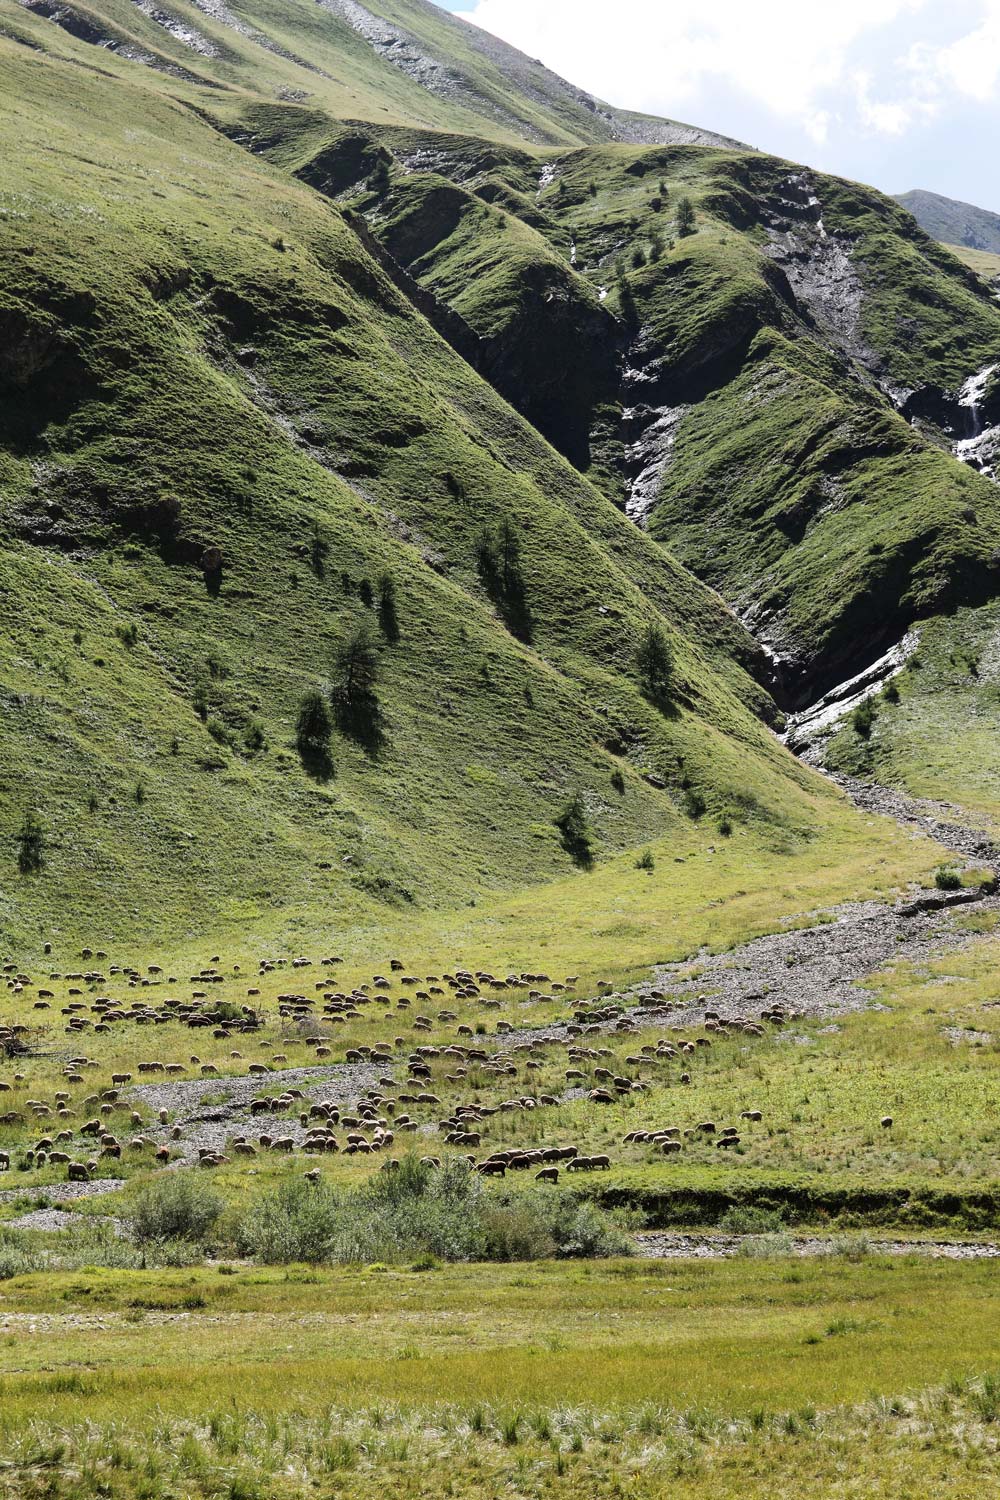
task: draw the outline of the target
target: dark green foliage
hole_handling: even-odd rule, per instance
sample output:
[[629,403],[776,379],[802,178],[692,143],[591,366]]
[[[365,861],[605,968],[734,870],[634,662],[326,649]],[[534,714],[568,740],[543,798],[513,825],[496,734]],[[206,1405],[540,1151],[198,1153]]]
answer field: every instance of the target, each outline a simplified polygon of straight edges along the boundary
[[644,694],[653,702],[661,705],[669,700],[673,674],[673,652],[664,628],[658,620],[653,620],[646,627],[636,647],[635,658],[640,685]]
[[400,628],[397,607],[395,581],[391,574],[385,572],[380,575],[378,582],[378,612],[379,626],[386,641],[392,645],[397,644],[400,638]]
[[689,788],[683,795],[682,802],[685,813],[694,820],[701,818],[707,809],[707,804],[705,798],[698,790]]
[[368,181],[368,189],[379,197],[384,197],[388,192],[392,183],[392,175],[390,169],[390,159],[387,154],[381,156]]
[[329,746],[333,728],[333,721],[325,695],[316,689],[311,689],[302,697],[296,722],[296,747],[304,765],[313,775],[327,777],[332,769],[329,751]]
[[696,215],[691,199],[686,196],[678,200],[676,212],[676,230],[679,238],[689,237],[696,232]]
[[218,1222],[225,1204],[207,1182],[187,1171],[179,1171],[157,1178],[138,1193],[127,1214],[126,1220],[129,1236],[134,1244],[144,1248],[157,1243],[180,1240],[202,1243]]
[[575,793],[554,820],[555,826],[560,830],[562,846],[577,865],[586,869],[591,868],[594,862],[592,835],[583,799],[580,793]]
[[940,866],[935,873],[935,883],[937,888],[943,891],[954,891],[960,889],[962,884],[960,875],[956,870],[948,866]]
[[39,873],[43,868],[45,860],[45,843],[44,832],[40,817],[35,810],[30,809],[25,812],[17,838],[17,862],[20,873],[24,875]]
[[870,738],[876,719],[876,708],[873,700],[870,698],[865,700],[854,709],[851,715],[851,723],[856,732],[862,739],[866,740]]
[[376,753],[384,741],[383,716],[377,692],[379,673],[378,651],[369,625],[363,620],[337,649],[335,660],[335,679],[331,694],[337,726],[344,735],[354,740],[370,753]]
[[486,531],[481,534],[477,543],[477,568],[481,582],[507,627],[516,638],[528,642],[532,640],[533,625],[532,616],[527,602],[525,581],[522,569],[520,544],[514,525],[508,517],[503,518],[496,533]]
[[646,265],[646,256],[642,246],[637,246],[633,251],[631,259],[633,268],[640,269]]
[[620,769],[616,768],[611,775],[611,787],[620,795],[624,795],[626,790],[626,785],[624,776]]
[[652,872],[655,868],[655,858],[651,850],[645,850],[636,862],[636,868],[646,872]]
[[885,702],[894,705],[900,703],[900,693],[898,685],[894,680],[890,680],[887,684],[882,695]]
[[729,814],[724,814],[719,818],[718,829],[721,836],[727,838],[731,837],[733,830],[733,821]]
[[408,1155],[393,1171],[376,1172],[362,1188],[347,1192],[296,1178],[251,1204],[236,1229],[240,1251],[270,1264],[304,1262],[414,1262],[426,1267],[434,1262],[535,1260],[552,1257],[603,1257],[630,1253],[630,1244],[604,1211],[570,1193],[555,1189],[491,1190],[462,1158],[448,1160],[438,1169]]

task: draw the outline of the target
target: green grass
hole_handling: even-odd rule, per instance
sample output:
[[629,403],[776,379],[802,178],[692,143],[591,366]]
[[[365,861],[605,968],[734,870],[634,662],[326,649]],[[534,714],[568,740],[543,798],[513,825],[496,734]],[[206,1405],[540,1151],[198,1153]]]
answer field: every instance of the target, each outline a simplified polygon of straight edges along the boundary
[[368,1494],[377,1474],[404,1495],[433,1487],[476,1496],[504,1483],[548,1482],[557,1494],[610,1493],[628,1472],[635,1494],[737,1494],[809,1482],[833,1494],[839,1472],[896,1496],[918,1481],[932,1494],[968,1494],[991,1470],[992,1379],[997,1340],[995,1290],[988,1265],[830,1261],[612,1266],[599,1275],[569,1267],[450,1270],[419,1274],[374,1270],[294,1276],[264,1272],[128,1273],[6,1283],[3,1310],[10,1323],[30,1316],[35,1330],[29,1345],[0,1347],[4,1402],[1,1423],[7,1492],[62,1496],[150,1494],[150,1483],[169,1493],[209,1494],[241,1473],[261,1489],[223,1492],[296,1496],[336,1475],[337,1494]]
[[893,686],[895,691],[888,699],[883,692],[875,702],[876,713],[870,738],[865,742],[848,723],[832,739],[825,753],[829,766],[905,788],[917,796],[957,803],[984,827],[996,827],[1000,814],[997,786],[1000,769],[992,726],[995,715],[1000,675],[996,656],[1000,616],[994,604],[976,609],[962,609],[945,618],[929,622],[921,629],[919,648]]

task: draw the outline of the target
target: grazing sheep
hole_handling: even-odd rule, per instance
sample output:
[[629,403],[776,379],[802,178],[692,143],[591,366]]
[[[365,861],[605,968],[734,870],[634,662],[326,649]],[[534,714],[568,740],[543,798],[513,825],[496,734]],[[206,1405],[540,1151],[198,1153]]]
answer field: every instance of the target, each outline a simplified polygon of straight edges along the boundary
[[10,1167],[10,1157],[8,1152],[0,1152],[0,1171],[8,1171]]
[[535,1174],[535,1180],[548,1182],[557,1183],[559,1178],[559,1169],[553,1166],[544,1168]]
[[67,1172],[67,1180],[71,1182],[85,1182],[89,1180],[89,1172],[86,1164],[72,1161],[68,1163]]
[[893,1117],[888,1115],[882,1118],[880,1122],[882,1128],[887,1129],[891,1128],[893,1125]]

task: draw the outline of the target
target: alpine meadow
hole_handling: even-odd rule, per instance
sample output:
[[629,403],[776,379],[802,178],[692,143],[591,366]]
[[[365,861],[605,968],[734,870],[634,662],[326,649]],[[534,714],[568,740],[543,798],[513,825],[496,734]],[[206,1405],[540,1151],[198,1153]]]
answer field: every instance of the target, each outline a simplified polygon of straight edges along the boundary
[[427,0],[0,0],[0,1497],[4,1500],[500,1500],[980,1498],[1000,1484],[1000,242],[998,216],[926,191],[892,196],[776,157],[706,128],[613,107]]

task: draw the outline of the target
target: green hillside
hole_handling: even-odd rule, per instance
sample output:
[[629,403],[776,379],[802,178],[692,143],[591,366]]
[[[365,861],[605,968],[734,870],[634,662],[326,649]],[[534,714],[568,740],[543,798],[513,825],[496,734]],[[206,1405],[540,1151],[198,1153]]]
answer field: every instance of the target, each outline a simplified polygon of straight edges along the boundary
[[915,190],[897,196],[897,200],[910,212],[929,235],[948,244],[982,252],[1000,253],[1000,214],[924,190]]
[[[4,883],[2,927],[13,948],[62,930],[105,939],[134,931],[160,943],[252,922],[274,932],[327,913],[338,925],[461,906],[572,870],[573,851],[556,820],[579,795],[598,860],[651,840],[708,842],[719,819],[780,859],[808,829],[853,827],[853,814],[772,736],[779,712],[879,653],[913,618],[990,594],[1000,539],[993,487],[943,453],[940,430],[901,419],[902,393],[951,392],[1000,345],[1000,317],[980,285],[884,199],[700,134],[611,112],[427,3],[385,6],[377,26],[354,5],[146,9],[110,0],[97,9],[5,6],[0,52],[5,142],[1,498],[5,713],[0,830],[12,868],[25,815],[38,811],[46,847],[44,871]],[[337,704],[344,647],[362,627],[375,642],[378,717],[333,729],[325,762],[296,748],[296,717],[310,690]],[[669,690],[658,699],[640,684],[636,648],[655,621],[672,657]],[[853,260],[840,285],[858,316],[833,326],[826,246]],[[449,57],[450,77],[399,60],[419,45],[421,58]]]
[[[553,819],[581,792],[601,855],[656,837],[689,838],[695,819],[733,809],[769,838],[812,821],[813,778],[774,742],[760,650],[722,604],[548,446],[429,326],[322,196],[248,153],[155,86],[144,70],[112,57],[113,97],[90,49],[46,24],[59,56],[1,43],[8,159],[22,163],[4,189],[3,620],[3,839],[9,864],[25,811],[38,809],[48,846],[44,873],[5,881],[3,929],[16,947],[63,929],[101,940],[135,931],[163,940],[203,924],[269,923],[272,912],[326,911],[337,924],[390,909],[459,904],[573,868]],[[304,694],[338,686],[337,651],[364,620],[379,641],[380,744],[335,732],[328,775],[300,761],[294,723]],[[525,612],[515,620],[481,577],[480,548],[508,522],[520,548]],[[634,652],[645,627],[661,618],[675,659],[669,703],[657,707],[640,694]],[[399,640],[378,627],[386,577],[395,589]]]

